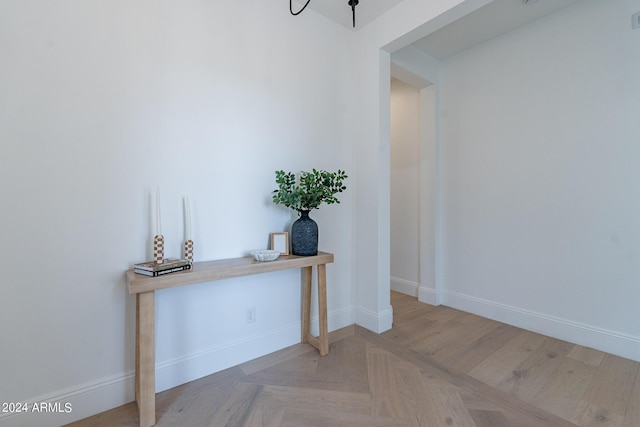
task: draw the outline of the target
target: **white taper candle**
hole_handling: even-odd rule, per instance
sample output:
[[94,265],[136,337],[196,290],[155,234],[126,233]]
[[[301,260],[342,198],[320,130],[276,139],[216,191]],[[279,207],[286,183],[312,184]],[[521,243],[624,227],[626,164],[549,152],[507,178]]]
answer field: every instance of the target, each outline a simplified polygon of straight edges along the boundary
[[185,207],[185,239],[186,241],[191,240],[191,223],[190,206],[189,197],[185,197],[184,201]]
[[161,231],[161,223],[160,202],[160,196],[159,187],[157,188],[156,201],[156,235],[160,236],[162,234]]

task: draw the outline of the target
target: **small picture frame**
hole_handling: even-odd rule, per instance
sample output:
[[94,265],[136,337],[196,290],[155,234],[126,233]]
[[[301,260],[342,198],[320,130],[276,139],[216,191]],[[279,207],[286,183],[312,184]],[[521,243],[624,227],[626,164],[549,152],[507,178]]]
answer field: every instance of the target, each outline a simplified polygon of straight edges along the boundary
[[281,255],[289,255],[289,237],[288,232],[272,232],[270,236],[270,245],[271,249],[279,251]]

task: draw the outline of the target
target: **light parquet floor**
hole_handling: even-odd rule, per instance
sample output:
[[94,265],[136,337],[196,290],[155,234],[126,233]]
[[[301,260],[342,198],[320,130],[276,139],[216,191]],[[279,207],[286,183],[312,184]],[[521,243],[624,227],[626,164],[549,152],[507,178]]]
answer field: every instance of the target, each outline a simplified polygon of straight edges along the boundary
[[[332,333],[330,355],[321,358],[311,346],[300,344],[158,394],[157,399],[157,426],[234,426],[309,427],[316,426],[517,427],[573,426],[640,427],[640,386],[639,363],[543,336],[445,307],[432,307],[403,294],[393,293],[394,329],[378,335],[356,326]],[[69,425],[75,427],[98,426],[138,426],[137,407],[132,403]]]

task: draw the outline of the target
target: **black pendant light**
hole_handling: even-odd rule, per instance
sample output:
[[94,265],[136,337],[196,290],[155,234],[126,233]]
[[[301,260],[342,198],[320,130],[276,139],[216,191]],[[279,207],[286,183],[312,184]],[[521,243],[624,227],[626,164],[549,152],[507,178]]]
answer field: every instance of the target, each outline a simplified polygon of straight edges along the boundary
[[348,5],[351,6],[352,11],[353,27],[354,29],[355,27],[355,7],[359,4],[359,0],[348,0]]
[[[348,4],[351,8],[352,12],[353,28],[355,28],[355,7],[359,4],[359,0],[348,0]],[[298,11],[296,12],[293,11],[292,2],[292,0],[290,0],[290,13],[295,16],[299,15],[300,13],[304,11],[310,2],[312,0],[307,0],[303,7]]]

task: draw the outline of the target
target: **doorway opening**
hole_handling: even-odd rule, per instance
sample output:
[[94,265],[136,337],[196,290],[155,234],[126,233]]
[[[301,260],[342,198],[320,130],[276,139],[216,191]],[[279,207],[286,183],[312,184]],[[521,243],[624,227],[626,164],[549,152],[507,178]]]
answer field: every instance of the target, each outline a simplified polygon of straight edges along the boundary
[[424,78],[408,78],[405,72],[397,72],[399,67],[392,65],[390,92],[390,240],[390,290],[417,297],[421,301],[433,304],[439,304],[436,289],[436,106],[436,85]]

